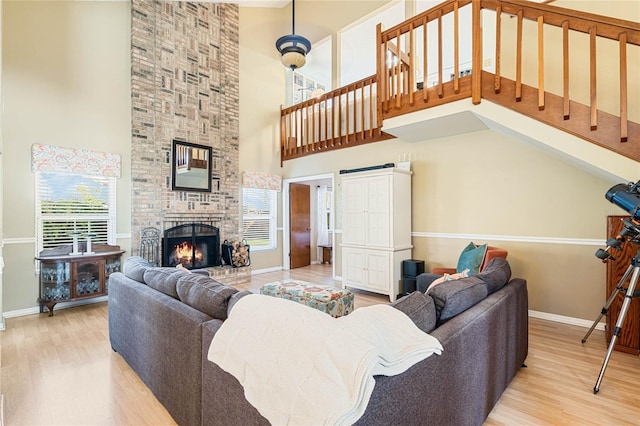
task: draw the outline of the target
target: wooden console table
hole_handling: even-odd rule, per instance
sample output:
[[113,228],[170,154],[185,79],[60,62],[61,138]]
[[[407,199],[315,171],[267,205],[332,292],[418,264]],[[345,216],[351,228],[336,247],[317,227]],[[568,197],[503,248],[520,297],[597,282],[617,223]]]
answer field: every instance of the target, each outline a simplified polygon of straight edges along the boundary
[[[44,313],[44,305],[49,309],[49,316],[53,316],[53,310],[55,305],[60,302],[91,298],[106,295],[108,291],[108,279],[112,272],[121,271],[121,257],[124,252],[119,246],[103,244],[92,244],[92,254],[72,254],[73,246],[69,245],[41,251],[36,260],[40,261],[40,292],[38,300],[40,307],[40,312]],[[79,243],[79,252],[86,252],[86,243]]]

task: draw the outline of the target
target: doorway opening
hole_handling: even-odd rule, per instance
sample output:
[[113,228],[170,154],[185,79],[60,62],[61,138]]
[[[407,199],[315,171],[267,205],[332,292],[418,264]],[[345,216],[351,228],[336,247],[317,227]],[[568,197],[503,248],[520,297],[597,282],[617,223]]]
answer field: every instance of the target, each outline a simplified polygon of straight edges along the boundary
[[[332,267],[332,274],[335,278],[335,252],[333,248],[335,241],[335,205],[334,174],[329,174],[286,179],[283,182],[283,269],[287,270],[306,265],[296,257],[300,252],[309,254],[309,264],[318,263],[330,263]],[[308,191],[308,200],[304,201],[305,195],[300,196],[299,191],[303,194]],[[308,228],[308,243],[305,242],[307,237],[303,235]],[[308,213],[308,218],[299,218],[300,215],[304,216]],[[303,200],[301,209],[300,200]]]

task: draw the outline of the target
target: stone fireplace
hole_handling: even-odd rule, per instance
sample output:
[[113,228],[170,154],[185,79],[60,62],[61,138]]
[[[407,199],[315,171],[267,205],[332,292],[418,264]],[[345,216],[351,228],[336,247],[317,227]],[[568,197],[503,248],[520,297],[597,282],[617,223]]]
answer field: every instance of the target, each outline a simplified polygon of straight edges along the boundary
[[[131,200],[132,221],[131,240],[132,255],[138,255],[142,228],[155,227],[162,233],[174,226],[189,223],[205,223],[218,229],[218,235],[231,240],[238,238],[240,222],[239,201],[240,185],[238,137],[239,129],[239,53],[238,35],[239,13],[237,4],[222,3],[140,0],[131,0],[132,27],[131,32],[132,147],[131,162],[132,195]],[[212,148],[212,192],[171,191],[171,152],[173,139]],[[217,247],[219,259],[219,241]]]
[[218,228],[209,225],[196,223],[190,223],[176,226],[164,230],[162,244],[162,266],[166,266],[171,267],[181,265],[188,269],[196,269],[219,266],[221,265],[220,258],[220,236]]

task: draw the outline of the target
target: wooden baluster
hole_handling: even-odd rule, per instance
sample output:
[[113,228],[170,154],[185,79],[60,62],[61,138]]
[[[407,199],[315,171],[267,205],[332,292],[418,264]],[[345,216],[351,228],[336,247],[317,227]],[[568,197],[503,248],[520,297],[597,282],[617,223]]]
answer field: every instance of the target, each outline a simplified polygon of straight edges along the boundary
[[293,146],[295,142],[295,131],[296,129],[294,121],[295,117],[295,110],[289,113],[289,132],[288,149],[288,153],[290,157],[293,153]]
[[565,20],[562,24],[563,36],[563,114],[564,120],[568,120],[570,117],[570,109],[569,86],[569,22]]
[[591,26],[589,30],[590,42],[590,118],[591,130],[593,131],[597,130],[597,96],[596,89],[597,85],[596,74],[596,26]]
[[422,24],[423,30],[423,101],[426,102],[428,101],[428,92],[427,88],[428,82],[428,58],[427,51],[428,53],[427,44],[427,27],[428,21],[426,15],[423,19],[423,26]]
[[409,103],[412,107],[414,104],[414,97],[415,87],[413,67],[414,53],[414,33],[413,20],[409,26],[409,55],[408,73],[409,75],[408,82]]
[[374,82],[370,81],[368,86],[369,88],[369,137],[373,137],[373,130],[375,126],[374,117],[374,108],[375,104],[374,100],[373,83]]
[[620,138],[621,142],[627,142],[628,138],[628,109],[627,101],[628,103],[627,86],[627,50],[626,46],[627,42],[627,36],[626,32],[622,32],[619,39],[620,57]]
[[281,168],[283,165],[284,158],[285,156],[286,142],[288,138],[286,131],[286,117],[283,113],[283,109],[281,104],[280,108],[281,112],[280,123],[280,162]]
[[382,24],[378,23],[376,27],[377,59],[377,80],[379,84],[378,100],[376,100],[381,111],[385,108],[386,98],[386,89],[387,73],[386,60],[387,44],[382,42]]
[[392,103],[396,95],[395,92],[396,87],[395,82],[395,74],[396,68],[393,64],[393,59],[395,56],[395,52],[392,52],[391,58],[392,58],[391,62],[389,65],[390,72],[389,91],[389,100],[388,104],[387,111],[391,109]]
[[501,50],[501,5],[498,5],[496,9],[496,39],[495,62],[495,68],[494,91],[497,95],[501,90],[501,77],[500,72],[501,58],[500,54]]
[[522,43],[523,21],[523,11],[519,9],[517,16],[517,42],[516,67],[516,88],[515,93],[516,101],[520,102],[522,98]]
[[324,148],[327,149],[328,147],[328,142],[329,138],[328,131],[329,131],[328,126],[328,109],[329,111],[328,99],[326,95],[323,95],[324,107]]
[[338,106],[336,102],[335,91],[331,99],[332,100],[331,111],[331,145],[330,143],[331,148],[335,148],[335,142],[336,122],[337,122],[336,115],[336,111],[338,110]]
[[309,144],[310,146],[309,137],[310,124],[309,111],[308,106],[304,106],[302,110],[304,115],[304,127],[303,144],[304,148],[303,152],[307,153],[308,151],[309,153]]
[[402,65],[402,59],[400,46],[401,44],[401,37],[400,28],[396,32],[396,52],[397,56],[396,71],[396,108],[400,109],[401,105],[401,97],[402,93],[401,78],[402,73],[401,69]]
[[472,55],[472,91],[471,95],[472,99],[472,104],[476,105],[481,102],[482,94],[482,64],[483,58],[482,41],[481,18],[481,4],[480,0],[473,0],[472,7],[473,36],[472,41],[473,52]]
[[453,5],[454,19],[454,26],[453,30],[454,34],[454,93],[458,94],[460,89],[459,84],[459,36],[458,5],[457,0]]
[[365,86],[364,80],[361,84],[361,102],[360,100],[361,108],[360,106],[361,114],[361,140],[365,140],[365,100],[365,94],[364,90]]
[[537,18],[538,28],[538,107],[539,111],[544,110],[545,106],[544,76],[544,19],[542,15]]
[[353,129],[354,141],[357,140],[357,90],[358,84],[354,85],[352,90],[353,96]]
[[347,144],[349,143],[349,126],[351,121],[350,114],[350,109],[349,94],[350,92],[348,87],[346,87],[344,92],[345,96],[345,130],[344,134],[345,138],[344,143]]
[[[379,109],[376,110],[375,121],[376,125],[375,126],[376,130],[376,134],[379,136],[381,134],[381,130],[383,118],[383,111]],[[378,86],[377,88],[376,86],[376,93],[379,89]]]
[[316,120],[315,108],[316,104],[314,99],[311,104],[310,107],[311,114],[310,123],[310,145],[311,151],[315,151],[316,149],[316,136],[315,132],[317,127]]
[[439,74],[438,83],[438,95],[441,99],[444,95],[443,90],[443,69],[442,71],[443,64],[442,60],[443,54],[442,31],[442,12],[441,8],[438,12],[438,76]]

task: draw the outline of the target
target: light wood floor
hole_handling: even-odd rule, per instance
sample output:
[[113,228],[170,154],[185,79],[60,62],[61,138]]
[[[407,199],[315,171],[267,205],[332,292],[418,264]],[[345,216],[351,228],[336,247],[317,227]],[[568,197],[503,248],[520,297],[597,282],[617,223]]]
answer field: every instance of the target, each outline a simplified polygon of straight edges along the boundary
[[[111,350],[108,339],[106,302],[56,311],[54,318],[43,314],[6,319],[6,331],[0,333],[0,391],[4,396],[4,420],[6,425],[126,425],[169,425],[175,423],[138,377],[119,356]],[[530,323],[529,355],[526,362],[528,367],[521,369],[488,418],[486,425],[640,425],[640,357],[614,351],[598,394],[594,395],[592,391],[606,351],[604,332],[595,331],[584,346],[580,341],[587,329],[531,318]],[[258,289],[262,284],[288,277],[321,283],[332,283],[330,265],[313,265],[299,270],[258,275],[242,288]],[[387,297],[356,291],[356,307],[389,302]]]

